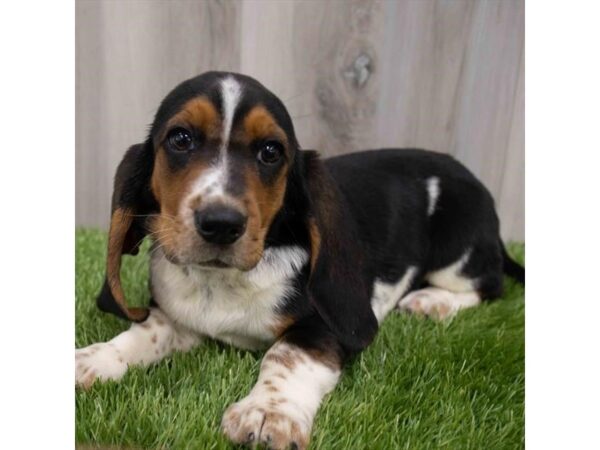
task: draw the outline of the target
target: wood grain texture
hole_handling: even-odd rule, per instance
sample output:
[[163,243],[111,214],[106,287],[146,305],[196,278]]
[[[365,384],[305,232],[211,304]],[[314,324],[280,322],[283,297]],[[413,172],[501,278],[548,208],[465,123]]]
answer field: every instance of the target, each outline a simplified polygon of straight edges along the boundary
[[346,0],[308,1],[271,0],[177,2],[173,1],[77,2],[77,225],[107,226],[111,177],[126,147],[142,139],[160,99],[179,81],[209,69],[234,70],[256,77],[283,100],[294,120],[297,134],[304,148],[314,148],[329,156],[367,148],[409,146],[428,148],[454,155],[478,175],[496,197],[504,238],[524,239],[524,8],[522,0],[485,1],[475,0]]

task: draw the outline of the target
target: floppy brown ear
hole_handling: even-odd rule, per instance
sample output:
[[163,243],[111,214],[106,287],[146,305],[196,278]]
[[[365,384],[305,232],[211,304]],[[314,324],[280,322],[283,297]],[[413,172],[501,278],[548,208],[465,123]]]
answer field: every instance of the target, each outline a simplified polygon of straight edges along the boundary
[[138,322],[147,319],[149,312],[148,308],[129,308],[126,303],[121,283],[120,273],[122,254],[137,254],[142,240],[146,233],[146,220],[148,215],[159,210],[150,189],[150,178],[152,173],[154,156],[151,141],[144,144],[138,144],[129,148],[118,167],[115,175],[111,209],[111,219],[109,232],[105,283],[97,299],[97,306],[103,311],[111,313],[125,319]]
[[363,268],[364,255],[357,237],[356,225],[347,208],[346,202],[316,152],[305,152],[304,160],[310,212],[307,225],[311,247],[310,272],[308,287],[310,298],[316,310],[348,351],[355,352],[364,349],[373,339],[378,329],[378,325],[370,304],[372,287],[368,285]]

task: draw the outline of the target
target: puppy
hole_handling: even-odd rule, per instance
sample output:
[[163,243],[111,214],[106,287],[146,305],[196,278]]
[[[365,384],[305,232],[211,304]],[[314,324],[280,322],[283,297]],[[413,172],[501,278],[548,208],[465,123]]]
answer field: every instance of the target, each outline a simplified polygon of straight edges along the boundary
[[[381,322],[393,308],[442,319],[502,294],[503,273],[524,281],[524,269],[509,258],[499,237],[499,223],[490,193],[465,167],[447,155],[413,149],[368,151],[321,160],[315,152],[300,149],[290,116],[281,101],[256,80],[234,73],[210,72],[179,84],[161,103],[146,142],[130,147],[117,170],[114,186],[105,283],[98,300],[99,308],[133,322],[131,328],[109,341],[76,350],[76,384],[87,388],[96,380],[119,380],[131,365],[149,365],[176,351],[188,351],[209,337],[246,349],[267,348],[257,382],[248,395],[225,410],[221,429],[233,442],[252,445],[265,444],[272,448],[307,448],[314,417],[324,396],[336,386],[344,363],[371,343]],[[151,308],[128,308],[121,286],[120,269],[122,254],[135,254],[145,234],[151,236]]]

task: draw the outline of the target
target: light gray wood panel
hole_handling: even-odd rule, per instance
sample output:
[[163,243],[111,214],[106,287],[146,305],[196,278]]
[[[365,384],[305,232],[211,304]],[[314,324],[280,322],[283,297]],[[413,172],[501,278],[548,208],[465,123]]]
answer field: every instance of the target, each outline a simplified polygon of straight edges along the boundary
[[[524,239],[523,175],[517,166],[524,153],[524,142],[516,137],[511,139],[516,119],[523,123],[524,93],[518,86],[522,70],[522,59],[524,43],[524,18],[522,1],[502,1],[400,2],[390,1],[386,3],[386,38],[383,50],[384,72],[378,113],[381,145],[418,146],[452,154],[470,168],[492,192],[497,201],[502,223],[503,236],[507,238]],[[518,193],[506,188],[501,196],[505,183],[520,189]],[[506,168],[507,158],[511,158],[512,168]]]
[[306,105],[301,113],[300,130],[301,142],[328,155],[340,154],[364,148],[372,148],[376,143],[377,100],[380,84],[375,76],[379,57],[377,50],[383,38],[383,3],[379,1],[352,0],[328,2],[317,15],[309,1],[298,4],[298,13],[295,25],[295,59],[299,65],[295,72],[299,91],[310,88],[311,96],[305,99]]
[[282,99],[291,113],[300,143],[328,155],[384,146],[417,146],[454,154],[481,178],[496,198],[504,237],[518,239],[524,238],[524,184],[523,73],[524,9],[522,0],[372,0],[328,0],[324,1],[250,0],[239,2],[78,2],[77,13],[78,81],[77,224],[105,226],[113,171],[126,146],[141,139],[159,101],[177,82],[208,69],[232,69],[256,77]]
[[178,83],[201,72],[214,69],[237,70],[239,66],[239,2],[143,1],[78,1],[76,5],[76,68],[77,72],[76,137],[76,225],[108,227],[112,179],[117,165],[128,147],[145,139],[147,130],[160,101]]
[[525,63],[525,56],[522,52],[519,70],[519,79],[516,91],[509,138],[507,147],[505,151],[505,163],[502,172],[502,179],[499,192],[495,193],[499,216],[501,220],[501,229],[503,237],[515,239],[524,239],[525,218],[524,214],[525,208],[525,155],[524,151],[525,139],[525,120],[524,99],[525,77],[524,71]]

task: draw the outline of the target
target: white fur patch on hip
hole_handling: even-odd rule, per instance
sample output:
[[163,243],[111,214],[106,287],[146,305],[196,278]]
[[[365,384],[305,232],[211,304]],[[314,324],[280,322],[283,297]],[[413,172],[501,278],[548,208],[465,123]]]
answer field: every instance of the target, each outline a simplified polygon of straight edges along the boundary
[[428,194],[428,206],[427,210],[428,216],[432,216],[434,214],[439,195],[440,195],[440,179],[437,177],[431,177],[426,180],[426,187]]

